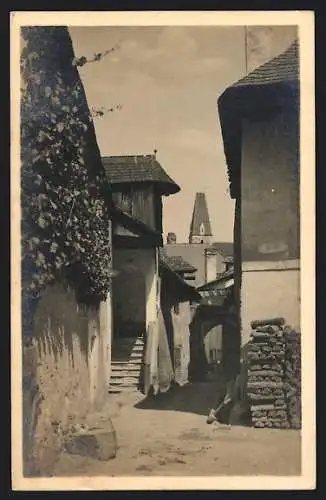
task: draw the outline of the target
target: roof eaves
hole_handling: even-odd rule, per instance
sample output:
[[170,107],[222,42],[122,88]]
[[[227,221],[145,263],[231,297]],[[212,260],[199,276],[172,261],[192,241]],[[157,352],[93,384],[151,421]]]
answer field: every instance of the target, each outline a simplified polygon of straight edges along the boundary
[[198,291],[203,291],[209,288],[215,286],[213,285],[218,284],[222,281],[226,279],[229,279],[234,277],[234,270],[232,269],[229,270],[224,272],[220,274],[216,279],[209,282],[207,282],[202,285],[201,285],[198,287],[197,288]]
[[159,265],[160,267],[163,272],[167,272],[173,275],[174,279],[180,283],[189,293],[190,297],[194,300],[201,300],[201,297],[199,293],[196,288],[190,285],[176,272],[165,262],[161,259],[160,258]]
[[[240,194],[240,171],[241,153],[239,143],[241,135],[241,116],[255,112],[263,113],[267,108],[272,109],[278,106],[284,106],[296,101],[296,97],[299,93],[299,67],[298,44],[296,40],[288,49],[256,69],[234,84],[228,87],[218,98],[218,109],[229,181],[231,198],[237,198]],[[286,69],[292,61],[292,73]],[[269,74],[269,78],[262,78],[263,73]],[[278,70],[282,73],[277,76]],[[267,71],[272,67],[273,71]],[[280,60],[282,64],[278,64]]]
[[108,182],[112,187],[127,184],[153,184],[159,186],[162,194],[174,194],[180,191],[181,188],[175,182],[167,173],[153,155],[127,155],[125,156],[106,156],[102,157],[102,161],[106,174]]
[[119,208],[117,206],[113,206],[112,211],[112,217],[113,221],[119,222],[120,224],[128,229],[134,229],[138,230],[143,233],[148,234],[155,237],[161,246],[162,240],[162,236],[160,232],[152,228],[140,220],[123,211]]

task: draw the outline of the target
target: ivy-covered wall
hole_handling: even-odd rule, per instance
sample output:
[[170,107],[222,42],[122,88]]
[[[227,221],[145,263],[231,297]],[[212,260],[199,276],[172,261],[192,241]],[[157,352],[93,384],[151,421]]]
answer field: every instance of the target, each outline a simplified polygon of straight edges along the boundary
[[80,300],[93,303],[105,298],[109,289],[111,264],[109,223],[111,199],[96,140],[92,118],[77,68],[70,38],[66,27],[27,27],[22,29],[23,47],[21,59],[22,91],[21,116],[22,244],[23,283],[24,296],[39,295],[47,284],[64,279],[77,291]]
[[110,313],[110,301],[105,303],[110,293],[111,277],[111,224],[110,219],[111,201],[98,147],[92,118],[77,68],[86,61],[84,57],[76,60],[68,30],[63,26],[25,27],[21,30],[21,197],[22,214],[21,235],[22,281],[23,394],[24,446],[24,472],[28,474],[41,473],[49,469],[63,445],[64,433],[68,431],[70,421],[78,421],[99,402],[103,402],[109,375]]

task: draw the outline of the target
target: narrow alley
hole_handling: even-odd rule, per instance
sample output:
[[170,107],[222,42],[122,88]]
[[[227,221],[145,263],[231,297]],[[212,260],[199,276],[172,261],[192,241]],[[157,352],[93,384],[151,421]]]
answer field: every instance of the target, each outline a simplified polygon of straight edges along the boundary
[[[211,400],[214,389],[212,383],[191,384],[162,395],[157,399],[147,400],[139,393],[129,393],[111,396],[111,416],[118,440],[118,453],[115,459],[102,462],[91,458],[63,453],[55,466],[54,476],[94,476],[98,475],[113,476],[154,476],[239,475],[300,475],[301,462],[300,445],[300,431],[294,430],[260,429],[237,426],[231,427],[221,424],[206,425],[207,410],[212,404]],[[216,395],[219,389],[216,385]]]

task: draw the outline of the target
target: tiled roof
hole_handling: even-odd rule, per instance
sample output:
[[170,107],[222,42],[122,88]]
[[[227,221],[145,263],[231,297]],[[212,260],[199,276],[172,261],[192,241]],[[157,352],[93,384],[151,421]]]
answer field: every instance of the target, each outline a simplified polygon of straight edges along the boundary
[[180,187],[172,180],[159,163],[154,155],[130,155],[126,156],[112,156],[102,157],[102,161],[107,177],[109,183],[111,184],[152,183],[160,186],[161,194],[173,194],[180,191]]
[[197,235],[196,236],[200,235],[200,228],[203,223],[204,229],[204,236],[211,236],[212,234],[206,199],[205,193],[199,192],[196,194],[191,223],[190,228],[190,232],[189,236]]
[[296,40],[288,49],[279,55],[260,66],[251,72],[239,81],[232,86],[234,87],[271,84],[284,82],[295,81],[299,79],[299,50],[298,43]]
[[163,245],[165,254],[171,257],[181,256],[183,260],[189,263],[197,270],[194,284],[197,286],[202,284],[205,280],[205,249],[213,247],[224,257],[232,252],[233,254],[233,244],[228,242],[216,242],[211,245],[182,243],[170,244]]
[[176,272],[195,272],[197,269],[188,262],[184,260],[182,256],[168,256],[165,252],[164,250],[160,252],[160,256],[163,262],[165,262],[170,268]]

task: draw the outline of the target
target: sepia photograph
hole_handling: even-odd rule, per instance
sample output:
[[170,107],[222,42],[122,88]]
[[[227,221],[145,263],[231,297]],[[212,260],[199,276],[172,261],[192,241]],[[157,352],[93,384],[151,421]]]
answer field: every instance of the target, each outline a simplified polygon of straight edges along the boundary
[[192,489],[217,489],[257,488],[313,489],[315,485],[314,358],[314,147],[313,14],[309,12],[203,13],[167,13],[15,13],[11,17],[12,151],[11,161],[12,279],[12,471],[14,489]]

